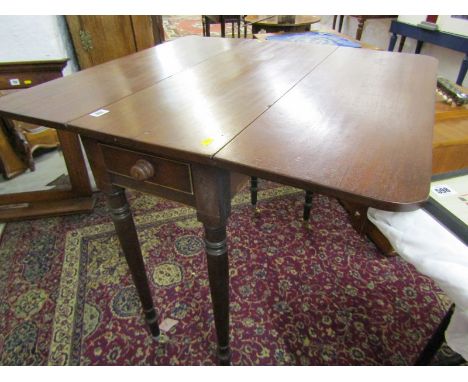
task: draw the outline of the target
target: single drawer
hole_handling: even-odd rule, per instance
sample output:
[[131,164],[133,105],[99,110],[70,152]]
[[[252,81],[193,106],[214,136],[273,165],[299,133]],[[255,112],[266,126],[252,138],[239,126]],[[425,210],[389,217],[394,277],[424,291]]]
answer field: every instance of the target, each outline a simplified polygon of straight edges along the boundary
[[193,190],[190,165],[186,163],[141,153],[125,149],[105,145],[101,145],[107,170],[111,173],[129,178],[135,181],[179,191],[188,194],[193,195]]

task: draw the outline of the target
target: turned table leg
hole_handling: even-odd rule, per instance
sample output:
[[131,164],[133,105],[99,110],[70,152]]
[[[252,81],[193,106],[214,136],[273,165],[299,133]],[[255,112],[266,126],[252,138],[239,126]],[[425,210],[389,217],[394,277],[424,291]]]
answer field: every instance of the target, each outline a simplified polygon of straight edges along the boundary
[[205,226],[205,245],[207,258],[210,289],[215,321],[215,326],[218,342],[218,358],[221,365],[229,365],[231,356],[229,345],[229,271],[228,254],[226,240],[226,226],[214,228]]
[[468,54],[465,54],[465,56],[462,62],[459,73],[457,78],[456,83],[461,86],[463,83],[465,77],[468,70]]
[[304,208],[303,213],[303,220],[306,221],[309,219],[312,205],[312,201],[313,193],[310,191],[306,191],[305,198]]
[[111,191],[105,192],[110,213],[122,248],[142,305],[146,321],[152,336],[156,339],[160,333],[158,323],[158,317],[153,302],[138,238],[133,219],[128,202],[125,195],[125,190],[120,187],[113,186]]
[[220,365],[230,365],[231,353],[229,345],[229,271],[226,229],[227,220],[230,213],[230,175],[228,171],[208,166],[193,165],[192,170],[198,220],[203,223],[205,231],[205,245],[208,267],[208,273],[218,347],[217,354]]
[[415,54],[420,54],[424,43],[424,41],[422,41],[418,40],[417,43],[415,50]]
[[101,146],[97,141],[85,137],[81,137],[82,142],[84,147],[98,187],[106,196],[108,206],[118,237],[119,241],[128,265],[141,302],[146,321],[149,327],[150,333],[155,338],[159,336],[158,316],[154,307],[138,238],[130,208],[125,194],[125,190],[121,187],[113,185],[110,177],[107,171],[102,151]]
[[402,52],[403,49],[405,44],[406,38],[407,37],[402,35],[400,38],[400,44],[399,42],[398,52]]
[[358,25],[356,33],[356,40],[360,41],[362,36],[364,25],[364,24],[366,20],[364,17],[358,17]]
[[388,50],[389,51],[393,51],[397,40],[397,36],[398,37],[396,33],[393,33],[390,39]]
[[256,206],[257,202],[258,190],[258,178],[253,176],[252,176],[250,180],[250,188],[251,200],[251,204],[254,206]]

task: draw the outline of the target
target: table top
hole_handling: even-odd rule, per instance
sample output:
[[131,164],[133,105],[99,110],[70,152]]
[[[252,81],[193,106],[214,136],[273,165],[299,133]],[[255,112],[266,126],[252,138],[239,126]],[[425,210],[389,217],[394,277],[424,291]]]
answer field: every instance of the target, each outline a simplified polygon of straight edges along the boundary
[[280,25],[285,26],[293,26],[308,25],[320,22],[321,18],[319,16],[305,15],[295,15],[295,23],[279,23],[278,18],[281,16],[273,15],[250,15],[245,17],[245,22],[252,24],[256,24],[266,26],[276,26]]
[[[209,38],[191,36],[161,45],[22,92],[20,97],[13,95],[0,98],[0,115],[11,116],[27,121],[36,120],[106,142],[180,159],[211,164],[360,202],[383,209],[402,209],[426,199],[431,175],[431,148],[437,61],[426,56],[307,44]],[[100,108],[108,112],[98,117],[88,115]]]
[[244,40],[214,38],[208,39],[202,39],[197,36],[188,36],[168,43],[159,45],[156,49],[147,49],[131,55],[99,65],[90,68],[65,77],[59,81],[55,80],[23,91],[17,95],[2,99],[2,110],[4,115],[40,124],[48,124],[54,127],[63,128],[66,123],[81,116],[139,91],[235,46],[244,44]]

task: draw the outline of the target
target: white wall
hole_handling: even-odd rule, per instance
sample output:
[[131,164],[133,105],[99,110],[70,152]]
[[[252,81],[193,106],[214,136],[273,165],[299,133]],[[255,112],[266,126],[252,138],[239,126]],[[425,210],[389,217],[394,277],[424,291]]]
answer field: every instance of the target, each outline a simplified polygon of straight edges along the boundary
[[0,16],[0,62],[40,60],[69,58],[70,60],[68,64],[63,71],[64,75],[69,74],[77,70],[77,66],[74,60],[74,55],[72,45],[70,41],[64,16]]
[[[423,46],[421,53],[435,57],[439,60],[439,65],[438,74],[454,82],[456,81],[460,67],[465,55],[463,53],[426,43]],[[365,22],[361,41],[374,45],[387,51],[391,35],[389,32],[391,19],[370,19]],[[358,24],[356,18],[350,17],[344,17],[342,33],[355,37]],[[414,53],[416,46],[416,40],[407,38],[404,47],[403,52]],[[322,16],[321,24],[331,29],[332,26],[333,16]],[[468,87],[468,74],[463,83],[464,87]],[[399,39],[398,38],[395,48],[395,52],[398,49]]]

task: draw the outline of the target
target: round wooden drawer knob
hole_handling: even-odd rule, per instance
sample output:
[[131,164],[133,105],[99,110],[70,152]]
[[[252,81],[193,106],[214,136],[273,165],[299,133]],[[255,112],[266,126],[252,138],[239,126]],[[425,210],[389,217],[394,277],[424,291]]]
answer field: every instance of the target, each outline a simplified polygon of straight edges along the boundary
[[130,174],[133,178],[137,180],[142,181],[146,180],[154,176],[154,169],[153,165],[149,162],[143,159],[139,159],[131,168],[130,170]]

